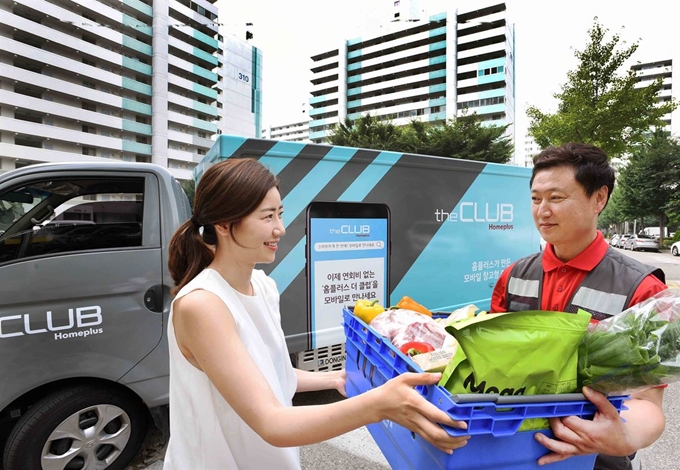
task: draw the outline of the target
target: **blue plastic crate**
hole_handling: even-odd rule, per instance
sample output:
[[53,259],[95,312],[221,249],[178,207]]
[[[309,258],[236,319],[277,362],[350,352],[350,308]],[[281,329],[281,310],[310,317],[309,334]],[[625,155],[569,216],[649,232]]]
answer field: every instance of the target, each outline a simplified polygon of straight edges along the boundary
[[[393,469],[489,469],[522,470],[545,468],[535,464],[539,457],[548,453],[547,449],[534,440],[534,433],[541,432],[552,437],[550,430],[517,432],[524,419],[576,416],[586,419],[594,417],[597,408],[581,394],[526,396],[523,403],[504,403],[508,397],[481,395],[453,395],[441,386],[429,386],[418,389],[429,401],[449,414],[453,419],[466,422],[469,429],[446,428],[451,435],[472,435],[466,446],[449,455],[439,450],[407,429],[387,420],[366,426]],[[347,396],[354,396],[381,385],[401,373],[422,371],[416,364],[347,309],[343,309],[344,327],[346,339]],[[596,455],[575,457],[549,465],[550,470],[593,470]],[[629,396],[609,397],[610,402],[619,410],[626,409],[623,403]]]

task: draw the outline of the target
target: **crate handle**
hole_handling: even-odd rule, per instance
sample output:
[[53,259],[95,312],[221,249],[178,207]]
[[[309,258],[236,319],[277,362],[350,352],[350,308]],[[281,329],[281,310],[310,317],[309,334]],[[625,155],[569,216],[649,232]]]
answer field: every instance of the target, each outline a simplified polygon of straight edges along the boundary
[[558,398],[560,402],[565,402],[588,401],[582,393],[570,393],[557,395],[553,394],[529,395],[501,395],[493,394],[452,394],[452,399],[457,403],[465,403],[488,402],[499,404],[523,404],[540,403],[555,402]]

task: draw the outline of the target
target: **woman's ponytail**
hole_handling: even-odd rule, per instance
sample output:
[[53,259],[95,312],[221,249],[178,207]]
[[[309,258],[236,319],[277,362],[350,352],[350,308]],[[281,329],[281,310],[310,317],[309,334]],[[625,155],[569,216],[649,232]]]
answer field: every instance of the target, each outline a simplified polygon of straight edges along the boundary
[[191,280],[208,266],[212,261],[214,257],[214,252],[212,248],[205,243],[200,232],[200,227],[193,217],[177,229],[170,242],[169,249],[168,267],[176,286],[172,291],[172,295],[174,295]]

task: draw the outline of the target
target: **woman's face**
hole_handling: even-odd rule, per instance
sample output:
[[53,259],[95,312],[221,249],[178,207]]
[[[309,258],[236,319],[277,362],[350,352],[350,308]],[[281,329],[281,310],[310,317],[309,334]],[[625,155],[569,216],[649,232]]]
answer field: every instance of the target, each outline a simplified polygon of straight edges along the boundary
[[[270,263],[274,261],[280,238],[285,234],[285,230],[282,218],[283,208],[278,188],[271,188],[258,207],[233,228],[233,236],[241,246],[245,260],[254,264],[265,263]],[[233,247],[238,250],[238,244]]]

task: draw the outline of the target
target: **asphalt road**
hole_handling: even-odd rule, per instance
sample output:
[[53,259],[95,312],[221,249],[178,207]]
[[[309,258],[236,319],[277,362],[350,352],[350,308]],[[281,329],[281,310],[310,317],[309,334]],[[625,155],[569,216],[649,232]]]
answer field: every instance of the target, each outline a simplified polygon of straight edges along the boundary
[[[336,438],[322,443],[301,447],[302,470],[386,470],[390,467],[365,427]],[[667,422],[664,434],[651,446],[641,451],[642,465],[645,470],[677,470],[680,466],[680,389],[680,383],[674,383],[668,387],[665,393],[664,406]],[[650,265],[664,269],[669,286],[680,288],[680,257],[674,257],[667,251],[660,253],[622,251],[622,253]],[[124,470],[161,470],[164,450],[162,439],[159,434],[152,431],[143,451],[138,459]],[[297,394],[294,401],[296,405],[321,404],[343,399],[338,393],[332,391]]]

